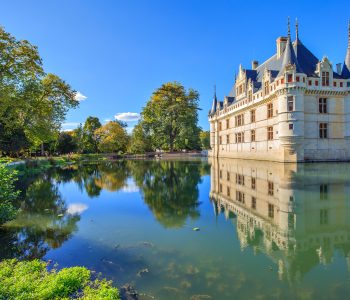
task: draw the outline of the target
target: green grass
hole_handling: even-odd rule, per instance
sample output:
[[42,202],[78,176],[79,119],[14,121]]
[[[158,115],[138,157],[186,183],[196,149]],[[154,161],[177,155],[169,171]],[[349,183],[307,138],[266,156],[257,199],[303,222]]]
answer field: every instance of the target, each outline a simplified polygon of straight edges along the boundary
[[95,299],[104,300],[120,300],[118,289],[113,287],[111,282],[104,279],[98,279],[92,280],[91,272],[87,269],[83,267],[77,267],[65,268],[59,271],[55,269],[48,271],[46,263],[38,260],[28,261],[20,261],[13,259],[0,262],[0,300],[30,300],[45,299],[49,300],[54,299],[74,299],[91,300]]

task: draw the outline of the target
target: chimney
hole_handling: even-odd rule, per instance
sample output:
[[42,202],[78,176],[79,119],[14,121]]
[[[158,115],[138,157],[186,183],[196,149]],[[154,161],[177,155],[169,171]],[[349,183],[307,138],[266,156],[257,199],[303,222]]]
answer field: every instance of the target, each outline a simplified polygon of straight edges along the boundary
[[276,41],[277,51],[277,59],[279,59],[282,55],[285,49],[287,42],[287,37],[279,37],[279,39],[278,37]]
[[336,71],[340,76],[342,72],[342,67],[341,69],[342,65],[341,63],[337,63],[336,66]]
[[252,63],[252,70],[256,70],[258,66],[258,61],[257,60],[253,60]]

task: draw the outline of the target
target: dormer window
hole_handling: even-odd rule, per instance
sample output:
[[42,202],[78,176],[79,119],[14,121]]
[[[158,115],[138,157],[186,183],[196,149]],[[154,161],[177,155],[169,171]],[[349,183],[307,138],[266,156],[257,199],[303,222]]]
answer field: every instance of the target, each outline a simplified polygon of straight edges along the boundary
[[322,72],[322,86],[329,86],[329,72]]

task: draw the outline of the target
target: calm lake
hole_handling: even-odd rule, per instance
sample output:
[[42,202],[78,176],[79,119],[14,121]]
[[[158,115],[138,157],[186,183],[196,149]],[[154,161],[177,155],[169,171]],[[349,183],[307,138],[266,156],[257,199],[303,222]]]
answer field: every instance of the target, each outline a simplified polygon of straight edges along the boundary
[[52,169],[42,174],[24,177],[16,185],[22,192],[22,200],[18,202],[21,212],[16,220],[8,223],[0,231],[0,259],[15,257],[21,259],[41,258],[58,264],[58,268],[81,265],[101,273],[119,287],[127,283],[134,285],[140,294],[144,294],[140,299],[327,299],[350,299],[350,164],[341,163],[313,164],[289,164],[223,159],[216,160],[158,161],[126,161],[95,163]]

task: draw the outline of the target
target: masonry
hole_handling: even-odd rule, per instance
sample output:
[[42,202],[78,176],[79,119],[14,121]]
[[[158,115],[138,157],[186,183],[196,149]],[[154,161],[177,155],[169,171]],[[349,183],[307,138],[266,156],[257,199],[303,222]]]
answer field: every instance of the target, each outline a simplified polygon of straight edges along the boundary
[[257,61],[253,61],[251,69],[244,69],[241,64],[231,92],[222,101],[218,101],[215,93],[209,116],[211,139],[211,150],[209,156],[220,157],[254,159],[287,162],[322,161],[350,161],[350,21],[349,23],[348,46],[344,63],[336,65],[336,71],[328,57],[323,57],[320,61],[300,40],[296,23],[296,40],[292,42],[288,23],[288,37],[279,37],[276,42],[276,53],[260,65]]

